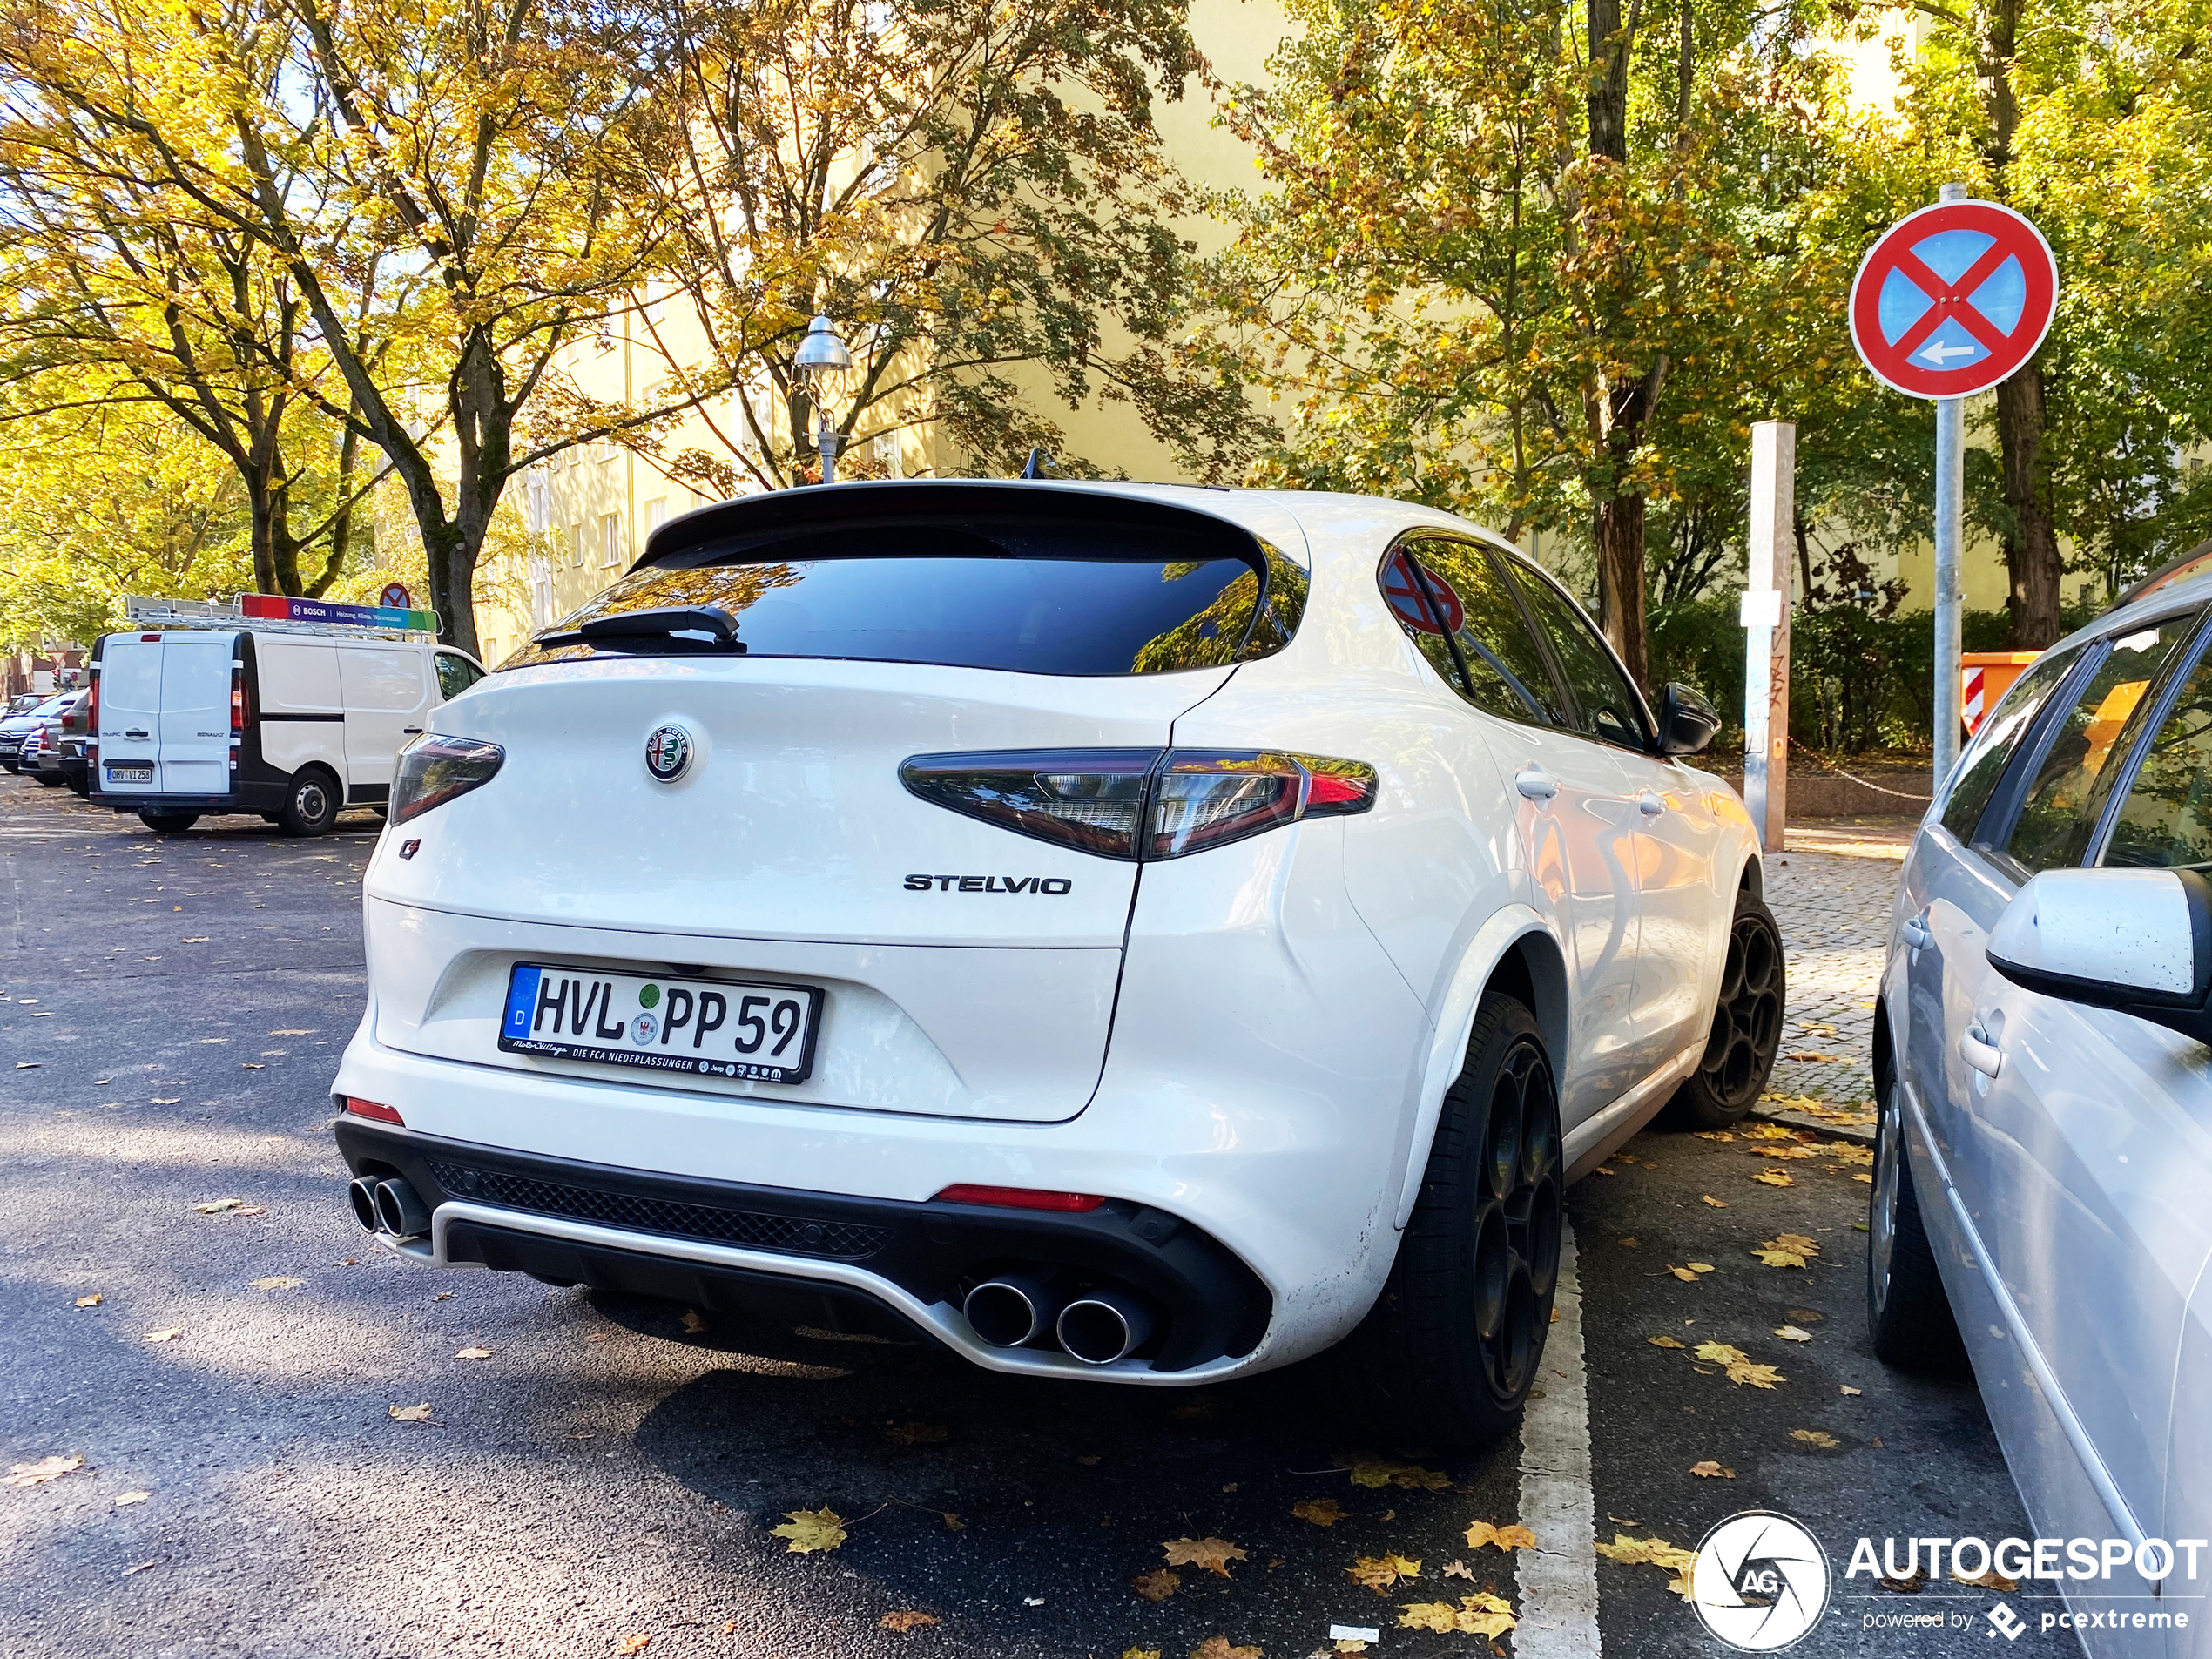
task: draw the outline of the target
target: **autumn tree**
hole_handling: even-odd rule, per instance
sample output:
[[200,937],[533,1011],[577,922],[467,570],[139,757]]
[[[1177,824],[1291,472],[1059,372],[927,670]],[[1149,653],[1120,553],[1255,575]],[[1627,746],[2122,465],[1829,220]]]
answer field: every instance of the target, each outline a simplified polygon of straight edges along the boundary
[[813,404],[792,354],[816,312],[832,315],[856,359],[833,416],[848,439],[934,424],[969,466],[1010,473],[1039,445],[1072,473],[1093,469],[1067,447],[1053,412],[1096,395],[1122,404],[1202,477],[1235,468],[1251,432],[1240,399],[1210,373],[1191,374],[1170,348],[1185,309],[1190,251],[1171,219],[1198,203],[1163,156],[1151,109],[1203,69],[1179,0],[1048,0],[1015,8],[984,0],[764,0],[736,7],[665,0],[671,63],[635,135],[644,147],[639,165],[671,239],[663,258],[673,295],[641,310],[636,329],[661,350],[670,386],[736,388],[742,395],[702,409],[711,441],[663,451],[664,468],[714,494],[786,485],[811,476]]
[[1271,88],[1238,91],[1232,123],[1259,147],[1267,191],[1246,207],[1246,232],[1224,271],[1226,322],[1216,334],[1216,365],[1230,374],[1244,365],[1291,408],[1292,430],[1271,469],[1279,476],[1387,489],[1487,515],[1509,530],[1574,523],[1595,559],[1602,624],[1638,678],[1646,678],[1647,505],[1672,489],[1669,442],[1697,427],[1720,435],[1740,424],[1750,340],[1798,292],[1777,255],[1775,178],[1797,179],[1835,104],[1832,66],[1810,46],[1811,10],[1697,0],[1662,8],[1603,0],[1517,6],[1490,0],[1296,0],[1300,33],[1276,56]]

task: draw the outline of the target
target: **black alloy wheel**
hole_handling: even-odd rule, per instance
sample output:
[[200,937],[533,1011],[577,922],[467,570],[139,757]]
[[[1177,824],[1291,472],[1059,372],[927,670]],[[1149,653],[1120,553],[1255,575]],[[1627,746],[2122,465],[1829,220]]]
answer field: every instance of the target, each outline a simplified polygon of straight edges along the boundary
[[1786,990],[1786,972],[1782,942],[1772,914],[1759,899],[1746,892],[1738,894],[1708,1041],[1696,1071],[1675,1094],[1671,1116],[1698,1128],[1718,1128],[1740,1121],[1760,1099],[1770,1076],[1779,1047]]
[[1563,1234],[1563,1157],[1554,1077],[1535,1017],[1509,995],[1487,992],[1474,1021],[1462,1072],[1447,1090],[1420,1191],[1383,1291],[1360,1326],[1343,1344],[1341,1359],[1374,1409],[1405,1435],[1440,1444],[1484,1445],[1513,1432],[1538,1372],[1558,1279]]

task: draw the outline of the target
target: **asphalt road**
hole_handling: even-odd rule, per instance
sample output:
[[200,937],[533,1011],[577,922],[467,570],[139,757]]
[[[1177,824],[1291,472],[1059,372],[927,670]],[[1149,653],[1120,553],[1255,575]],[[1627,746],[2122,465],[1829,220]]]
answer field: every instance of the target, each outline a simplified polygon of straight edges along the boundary
[[[326,1089],[364,997],[356,889],[376,820],[359,815],[327,840],[295,842],[239,819],[168,840],[51,790],[0,776],[0,1465],[82,1457],[84,1466],[34,1486],[0,1487],[0,1652],[35,1656],[858,1655],[1185,1656],[1214,1637],[1281,1659],[1335,1650],[1331,1624],[1379,1628],[1385,1654],[1480,1653],[1483,1638],[1399,1628],[1402,1609],[1489,1588],[1520,1605],[1520,1574],[1541,1556],[1594,1581],[1603,1649],[1629,1656],[1720,1652],[1656,1567],[1597,1558],[1617,1533],[1689,1547],[1732,1512],[1770,1507],[1804,1520],[1830,1552],[1836,1595],[1801,1653],[1989,1653],[1986,1590],[1898,1595],[1840,1575],[1858,1534],[2017,1534],[2026,1525],[1972,1383],[1892,1377],[1866,1351],[1862,1313],[1864,1164],[1802,1144],[1648,1132],[1573,1194],[1587,1372],[1548,1364],[1545,1446],[1575,1445],[1586,1393],[1590,1536],[1539,1534],[1534,1556],[1465,1542],[1470,1523],[1515,1524],[1525,1487],[1521,1445],[1459,1457],[1406,1445],[1389,1420],[1362,1420],[1306,1371],[1188,1393],[1015,1382],[928,1349],[755,1327],[685,1331],[681,1310],[607,1303],[507,1275],[426,1273],[369,1246],[347,1211]],[[1227,1575],[1190,1564],[1162,1602],[1131,1590],[1176,1539],[1228,1541]],[[794,1554],[772,1529],[826,1507],[847,1534],[837,1549]],[[1772,1388],[1735,1382],[1695,1351],[1716,1340],[1781,1373]],[[1787,1231],[1818,1245],[1803,1268],[1767,1266],[1750,1251]],[[1420,1568],[1379,1594],[1347,1569],[1395,1553]],[[1960,1629],[1867,1629],[1866,1615],[1959,1613]],[[1359,1485],[1351,1468],[1397,1463],[1402,1484]],[[2072,1638],[2029,1633],[2013,1649],[2070,1653]],[[1345,1514],[1326,1527],[1291,1513],[1318,1499]]]

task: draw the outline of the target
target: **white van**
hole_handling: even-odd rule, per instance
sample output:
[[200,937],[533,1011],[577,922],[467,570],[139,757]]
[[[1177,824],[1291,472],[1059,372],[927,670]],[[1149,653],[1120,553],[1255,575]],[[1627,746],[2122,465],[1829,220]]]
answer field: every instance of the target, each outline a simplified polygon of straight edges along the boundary
[[423,630],[361,624],[266,621],[226,605],[129,599],[125,610],[142,629],[101,637],[91,657],[93,691],[88,774],[92,802],[137,814],[155,831],[180,833],[207,814],[255,813],[295,834],[319,834],[330,828],[342,806],[387,802],[397,751],[427,726],[429,713],[483,677],[481,664]]

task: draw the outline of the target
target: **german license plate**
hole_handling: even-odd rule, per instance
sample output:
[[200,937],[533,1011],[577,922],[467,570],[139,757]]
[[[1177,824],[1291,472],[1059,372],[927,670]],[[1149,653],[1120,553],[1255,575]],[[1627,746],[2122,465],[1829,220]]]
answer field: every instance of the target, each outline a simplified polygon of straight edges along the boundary
[[152,764],[143,765],[110,765],[105,769],[110,783],[152,783],[153,775]]
[[794,1084],[810,1076],[823,994],[819,987],[678,976],[647,976],[518,962],[512,967],[498,1045],[501,1051],[670,1073]]

